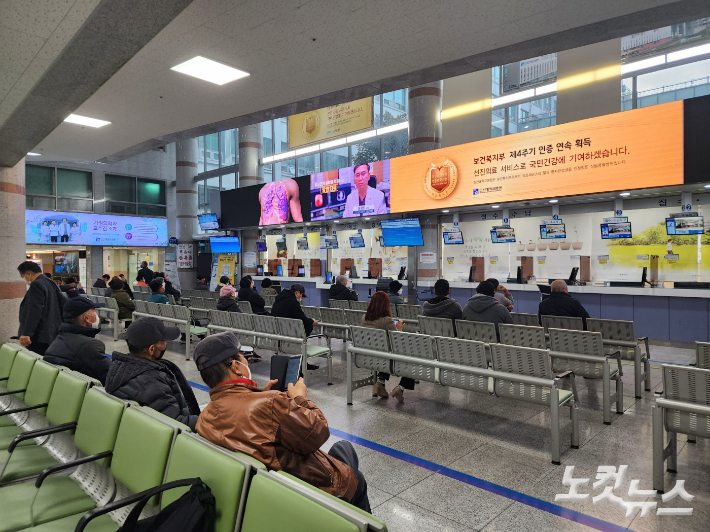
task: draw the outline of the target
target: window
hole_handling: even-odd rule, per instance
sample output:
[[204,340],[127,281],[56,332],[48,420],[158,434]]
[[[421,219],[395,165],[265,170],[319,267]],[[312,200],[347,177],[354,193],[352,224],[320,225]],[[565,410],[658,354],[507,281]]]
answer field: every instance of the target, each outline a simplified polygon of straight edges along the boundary
[[93,212],[93,177],[91,172],[59,168],[41,166],[26,164],[26,208],[31,209],[54,210],[82,212]]
[[221,190],[232,190],[237,188],[236,177],[235,172],[230,174],[222,175],[221,178]]
[[333,170],[349,166],[348,163],[348,147],[340,147],[333,150],[322,152],[323,158],[322,171]]
[[287,117],[273,120],[274,134],[274,154],[280,154],[289,151],[288,144],[288,124]]
[[205,172],[219,168],[219,133],[215,133],[205,136]]
[[315,154],[311,154],[300,157],[297,161],[298,168],[297,171],[298,175],[307,175],[320,172],[320,154],[316,153]]
[[165,181],[139,177],[105,174],[105,212],[121,214],[135,214],[147,216],[166,216],[166,185]]
[[271,120],[262,123],[263,149],[263,156],[270,156],[274,154],[273,147],[273,137],[272,122]]
[[202,137],[198,137],[198,155],[197,159],[198,169],[198,173],[201,173],[205,171],[205,147],[204,136],[200,136]]
[[280,180],[285,179],[292,178],[296,176],[295,169],[295,159],[289,159],[274,163],[274,180]]
[[222,167],[235,165],[238,159],[237,140],[236,142],[237,130],[228,130],[220,133],[220,166]]
[[137,181],[137,202],[147,204],[165,205],[165,182],[157,180],[138,178]]

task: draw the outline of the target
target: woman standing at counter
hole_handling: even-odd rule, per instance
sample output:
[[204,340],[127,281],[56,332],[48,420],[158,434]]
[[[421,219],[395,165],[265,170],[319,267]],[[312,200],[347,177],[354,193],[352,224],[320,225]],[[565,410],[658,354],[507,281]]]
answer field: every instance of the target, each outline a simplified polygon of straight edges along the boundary
[[[373,295],[367,309],[366,313],[362,319],[362,326],[372,328],[387,330],[394,330],[401,331],[404,326],[404,321],[396,321],[392,318],[390,306],[390,300],[388,296],[385,292],[379,291]],[[403,389],[414,390],[414,379],[407,377],[402,377],[398,385],[388,394],[385,387],[385,382],[391,376],[387,373],[377,372],[377,381],[373,387],[373,395],[385,398],[391,396],[397,399],[401,403],[403,403]]]

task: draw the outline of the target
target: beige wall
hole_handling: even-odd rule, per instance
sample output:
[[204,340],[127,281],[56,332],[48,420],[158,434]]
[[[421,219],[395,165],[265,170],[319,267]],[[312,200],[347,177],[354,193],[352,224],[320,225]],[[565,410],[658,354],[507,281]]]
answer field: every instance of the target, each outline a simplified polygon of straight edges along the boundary
[[491,134],[491,111],[489,101],[491,97],[492,77],[490,68],[480,71],[444,80],[442,110],[451,109],[464,104],[480,101],[482,110],[454,118],[450,118],[442,121],[442,147],[452,146],[489,138]]

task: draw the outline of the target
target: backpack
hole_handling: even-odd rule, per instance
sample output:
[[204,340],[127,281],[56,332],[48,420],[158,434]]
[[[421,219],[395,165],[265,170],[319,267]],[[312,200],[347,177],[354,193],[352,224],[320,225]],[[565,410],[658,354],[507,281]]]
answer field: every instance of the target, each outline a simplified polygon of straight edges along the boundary
[[128,516],[124,524],[117,532],[214,532],[215,522],[215,499],[208,486],[197,477],[189,491],[160,511],[157,515],[138,521],[139,516],[153,493],[147,495],[137,503]]

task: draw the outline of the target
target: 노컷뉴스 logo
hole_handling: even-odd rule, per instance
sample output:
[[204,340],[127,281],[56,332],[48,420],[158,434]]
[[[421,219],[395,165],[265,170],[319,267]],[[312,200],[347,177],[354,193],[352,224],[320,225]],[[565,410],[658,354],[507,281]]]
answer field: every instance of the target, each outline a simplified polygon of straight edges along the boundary
[[427,195],[434,199],[442,199],[448,197],[454,190],[457,184],[458,179],[456,166],[451,160],[445,157],[441,157],[432,161],[425,175],[424,182],[424,188]]
[[[621,465],[618,469],[614,466],[598,466],[596,480],[592,486],[592,490],[602,490],[599,494],[593,496],[588,493],[581,493],[579,490],[588,485],[590,478],[573,478],[575,466],[566,466],[562,481],[563,485],[569,488],[569,493],[555,494],[555,501],[576,501],[591,500],[594,506],[606,501],[626,510],[626,517],[634,516],[640,510],[640,517],[649,517],[651,510],[656,510],[656,515],[692,515],[693,508],[685,507],[658,507],[657,491],[640,489],[640,480],[635,479],[630,482],[627,494],[616,495],[615,491],[621,491],[625,483],[628,465]],[[689,502],[696,498],[685,491],[684,480],[676,480],[674,487],[660,497],[663,504],[679,496],[684,500]],[[628,500],[624,500],[624,495],[628,495]]]

